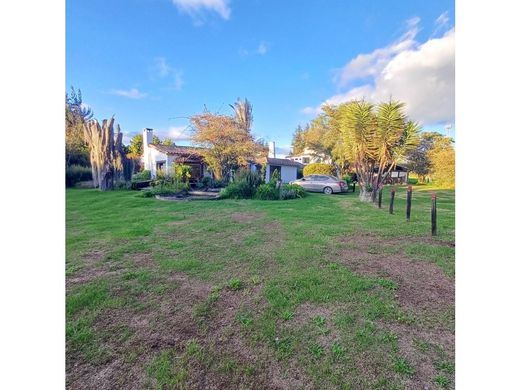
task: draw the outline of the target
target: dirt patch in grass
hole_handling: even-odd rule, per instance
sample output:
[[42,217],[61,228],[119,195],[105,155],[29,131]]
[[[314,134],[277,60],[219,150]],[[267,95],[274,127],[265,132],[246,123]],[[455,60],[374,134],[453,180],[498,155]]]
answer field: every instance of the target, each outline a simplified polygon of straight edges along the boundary
[[147,269],[156,268],[158,264],[154,260],[151,253],[147,252],[136,252],[138,253],[125,254],[124,258],[132,263],[135,267]]
[[235,212],[231,214],[231,219],[235,222],[244,223],[246,224],[251,223],[257,220],[262,217],[262,214],[258,213],[244,212]]
[[[399,322],[386,322],[381,325],[385,330],[395,333],[398,337],[399,355],[407,361],[413,369],[413,374],[401,376],[401,381],[407,388],[416,389],[434,388],[434,378],[441,374],[449,378],[452,387],[454,379],[453,372],[446,373],[438,370],[435,365],[440,361],[454,362],[454,305],[455,291],[454,280],[450,278],[435,264],[421,261],[415,261],[401,252],[399,244],[396,239],[387,239],[368,234],[347,236],[340,240],[348,245],[336,253],[340,261],[346,265],[356,273],[372,277],[391,279],[399,284],[394,296],[405,312],[412,315],[415,320],[407,324]],[[430,244],[437,244],[436,240]]]
[[395,295],[401,306],[408,309],[433,311],[442,310],[449,306],[454,304],[455,289],[453,280],[447,277],[445,273],[437,266],[428,262],[416,261],[400,253],[399,248],[395,240],[389,240],[366,234],[343,237],[341,241],[348,244],[348,248],[339,251],[339,260],[357,273],[373,277],[390,278],[400,285]]
[[106,262],[102,261],[106,258],[108,251],[104,249],[94,249],[81,256],[81,267],[71,275],[67,275],[66,280],[66,287],[88,283],[102,277],[112,277],[120,274],[121,270],[112,262]]

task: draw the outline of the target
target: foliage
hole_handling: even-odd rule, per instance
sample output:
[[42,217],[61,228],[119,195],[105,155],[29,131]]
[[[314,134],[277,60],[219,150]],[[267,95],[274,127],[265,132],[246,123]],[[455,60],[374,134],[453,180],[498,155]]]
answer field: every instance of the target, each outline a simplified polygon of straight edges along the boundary
[[304,197],[306,194],[305,190],[300,186],[296,185],[287,184],[280,187],[279,192],[279,199],[282,200],[295,199]]
[[329,127],[336,129],[342,141],[341,152],[346,160],[350,162],[355,168],[361,189],[360,194],[360,200],[376,202],[377,192],[398,162],[404,160],[405,156],[418,144],[419,125],[408,120],[404,112],[404,103],[396,101],[383,102],[377,105],[362,101],[352,101],[335,106],[324,106],[325,113],[329,118]]
[[171,196],[176,195],[182,193],[186,193],[190,189],[189,184],[177,181],[173,182],[164,181],[151,189],[147,190],[140,191],[140,196],[145,197],[154,197],[155,195],[166,196]]
[[83,124],[94,116],[90,107],[86,107],[83,103],[81,90],[76,91],[73,86],[71,88],[70,96],[67,92],[65,103],[66,122],[65,133],[65,145],[66,165],[80,165],[89,166],[89,152],[83,136]]
[[293,134],[291,148],[291,155],[298,155],[304,152],[305,146],[305,138],[304,140],[305,130],[300,126],[302,125],[298,125],[298,126]]
[[91,168],[80,165],[71,165],[66,167],[66,187],[72,187],[77,183],[83,181],[87,181],[92,180],[92,173]]
[[274,200],[279,198],[279,194],[275,187],[269,183],[265,183],[267,184],[262,184],[258,186],[255,197],[257,198],[255,199],[266,200]]
[[138,158],[142,156],[143,154],[143,135],[141,134],[137,134],[130,140],[130,144],[128,148],[128,151],[131,156],[131,158]]
[[335,174],[335,170],[333,166],[329,164],[319,163],[313,163],[306,165],[303,169],[303,175],[306,176],[314,174],[333,175]]
[[166,138],[162,141],[162,145],[169,146],[175,145],[174,144],[174,143],[172,139],[167,137],[168,138]]
[[427,176],[431,176],[432,172],[432,163],[430,153],[433,149],[449,145],[451,145],[452,141],[451,138],[444,136],[437,132],[425,132],[421,134],[419,143],[406,157],[408,167],[410,171],[418,175],[420,182],[425,182]]
[[192,116],[190,119],[193,131],[191,139],[193,143],[202,147],[201,152],[205,161],[217,179],[225,179],[229,177],[232,170],[236,170],[241,167],[246,167],[249,161],[257,157],[266,147],[260,142],[255,141],[251,133],[250,128],[252,117],[250,111],[250,107],[245,103],[240,103],[235,109],[236,117],[210,113],[208,110],[201,114]]
[[191,177],[191,169],[192,169],[190,165],[182,164],[174,164],[176,163],[172,164],[172,170],[174,173],[176,179],[184,182],[188,182]]
[[144,170],[140,172],[133,175],[132,178],[132,182],[139,182],[144,181],[151,180],[151,172],[148,170]]
[[249,186],[255,188],[259,186],[259,185],[263,183],[263,180],[260,174],[261,173],[250,171],[252,170],[244,169],[243,170],[239,170],[235,176],[235,180],[238,181],[246,181]]
[[275,169],[270,176],[269,183],[273,185],[274,186],[278,184],[281,180],[281,175],[277,168]]
[[432,164],[432,174],[433,182],[443,188],[455,188],[455,152],[453,148],[450,144],[439,144],[432,149],[428,154]]
[[227,286],[230,289],[235,291],[241,289],[243,286],[243,284],[240,279],[236,278],[233,278],[228,281]]

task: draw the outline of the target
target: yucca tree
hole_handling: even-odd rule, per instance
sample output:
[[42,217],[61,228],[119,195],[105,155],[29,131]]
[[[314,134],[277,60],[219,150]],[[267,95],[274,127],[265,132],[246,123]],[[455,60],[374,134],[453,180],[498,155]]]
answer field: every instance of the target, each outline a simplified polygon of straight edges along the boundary
[[235,118],[240,128],[248,132],[252,131],[251,130],[251,126],[253,121],[252,106],[250,102],[249,102],[246,97],[245,101],[241,101],[240,98],[232,105],[230,103],[230,107],[234,110],[235,114]]
[[385,102],[375,105],[365,101],[354,101],[334,106],[324,106],[324,111],[330,118],[330,125],[335,127],[341,135],[342,149],[346,159],[355,167],[360,187],[360,201],[375,201],[383,183],[389,174],[404,157],[418,142],[419,125],[408,120],[404,112],[404,103],[396,101]]

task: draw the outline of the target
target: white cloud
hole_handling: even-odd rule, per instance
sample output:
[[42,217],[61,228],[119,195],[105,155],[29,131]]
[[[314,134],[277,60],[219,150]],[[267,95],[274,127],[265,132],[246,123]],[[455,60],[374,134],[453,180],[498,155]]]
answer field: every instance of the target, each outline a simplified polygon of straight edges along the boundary
[[173,79],[173,83],[172,88],[177,91],[181,91],[183,84],[184,86],[183,72],[180,70],[174,69]]
[[169,65],[164,57],[158,57],[154,59],[154,63],[151,69],[155,75],[161,78],[165,78],[172,72],[173,68]]
[[420,19],[416,17],[411,19],[406,22],[408,29],[398,40],[383,48],[376,49],[372,53],[364,54],[360,54],[348,63],[342,68],[336,72],[334,80],[340,87],[344,87],[354,80],[367,77],[373,77],[380,73],[385,67],[395,56],[401,52],[412,48],[416,45],[415,38],[418,31],[418,24]]
[[162,139],[167,138],[171,138],[175,142],[190,141],[190,133],[188,128],[184,126],[171,126],[166,129],[160,129],[154,132]]
[[215,12],[221,16],[224,20],[228,20],[231,14],[231,10],[228,4],[230,2],[227,0],[172,0],[172,2],[181,12],[186,13],[196,20],[198,24],[202,23],[202,11],[211,11]]
[[[371,74],[370,81],[362,85],[348,89],[329,98],[323,103],[332,104],[337,104],[355,99],[364,99],[373,103],[389,100],[391,98],[405,102],[407,111],[410,119],[418,121],[425,125],[448,122],[455,123],[455,30],[452,28],[441,37],[430,39],[422,44],[407,45],[393,55],[382,68]],[[301,113],[312,113],[312,107],[306,107]],[[341,91],[343,85],[342,80],[335,80]],[[320,106],[313,109],[317,112],[321,111]],[[382,49],[377,49],[372,54]]]
[[267,53],[268,49],[268,47],[266,43],[265,42],[261,42],[258,47],[257,49],[257,53],[261,55],[263,55]]
[[135,88],[132,88],[128,90],[111,90],[111,94],[132,99],[142,99],[146,97],[148,93],[143,93],[139,91],[139,90]]
[[445,32],[449,27],[449,22],[450,20],[448,15],[448,11],[446,11],[440,15],[435,21],[435,29],[433,33],[432,32],[432,36],[436,36],[439,32]]
[[307,115],[315,115],[322,111],[318,108],[307,106],[309,107],[304,107],[304,108],[300,110],[300,113]]

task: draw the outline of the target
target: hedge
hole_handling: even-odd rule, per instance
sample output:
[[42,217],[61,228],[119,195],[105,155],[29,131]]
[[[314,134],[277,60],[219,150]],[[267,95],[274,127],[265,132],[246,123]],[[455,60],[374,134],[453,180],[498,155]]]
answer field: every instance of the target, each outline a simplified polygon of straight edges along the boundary
[[329,164],[321,163],[313,163],[306,165],[303,170],[303,175],[306,176],[314,174],[333,175],[335,175],[335,170],[333,166]]

